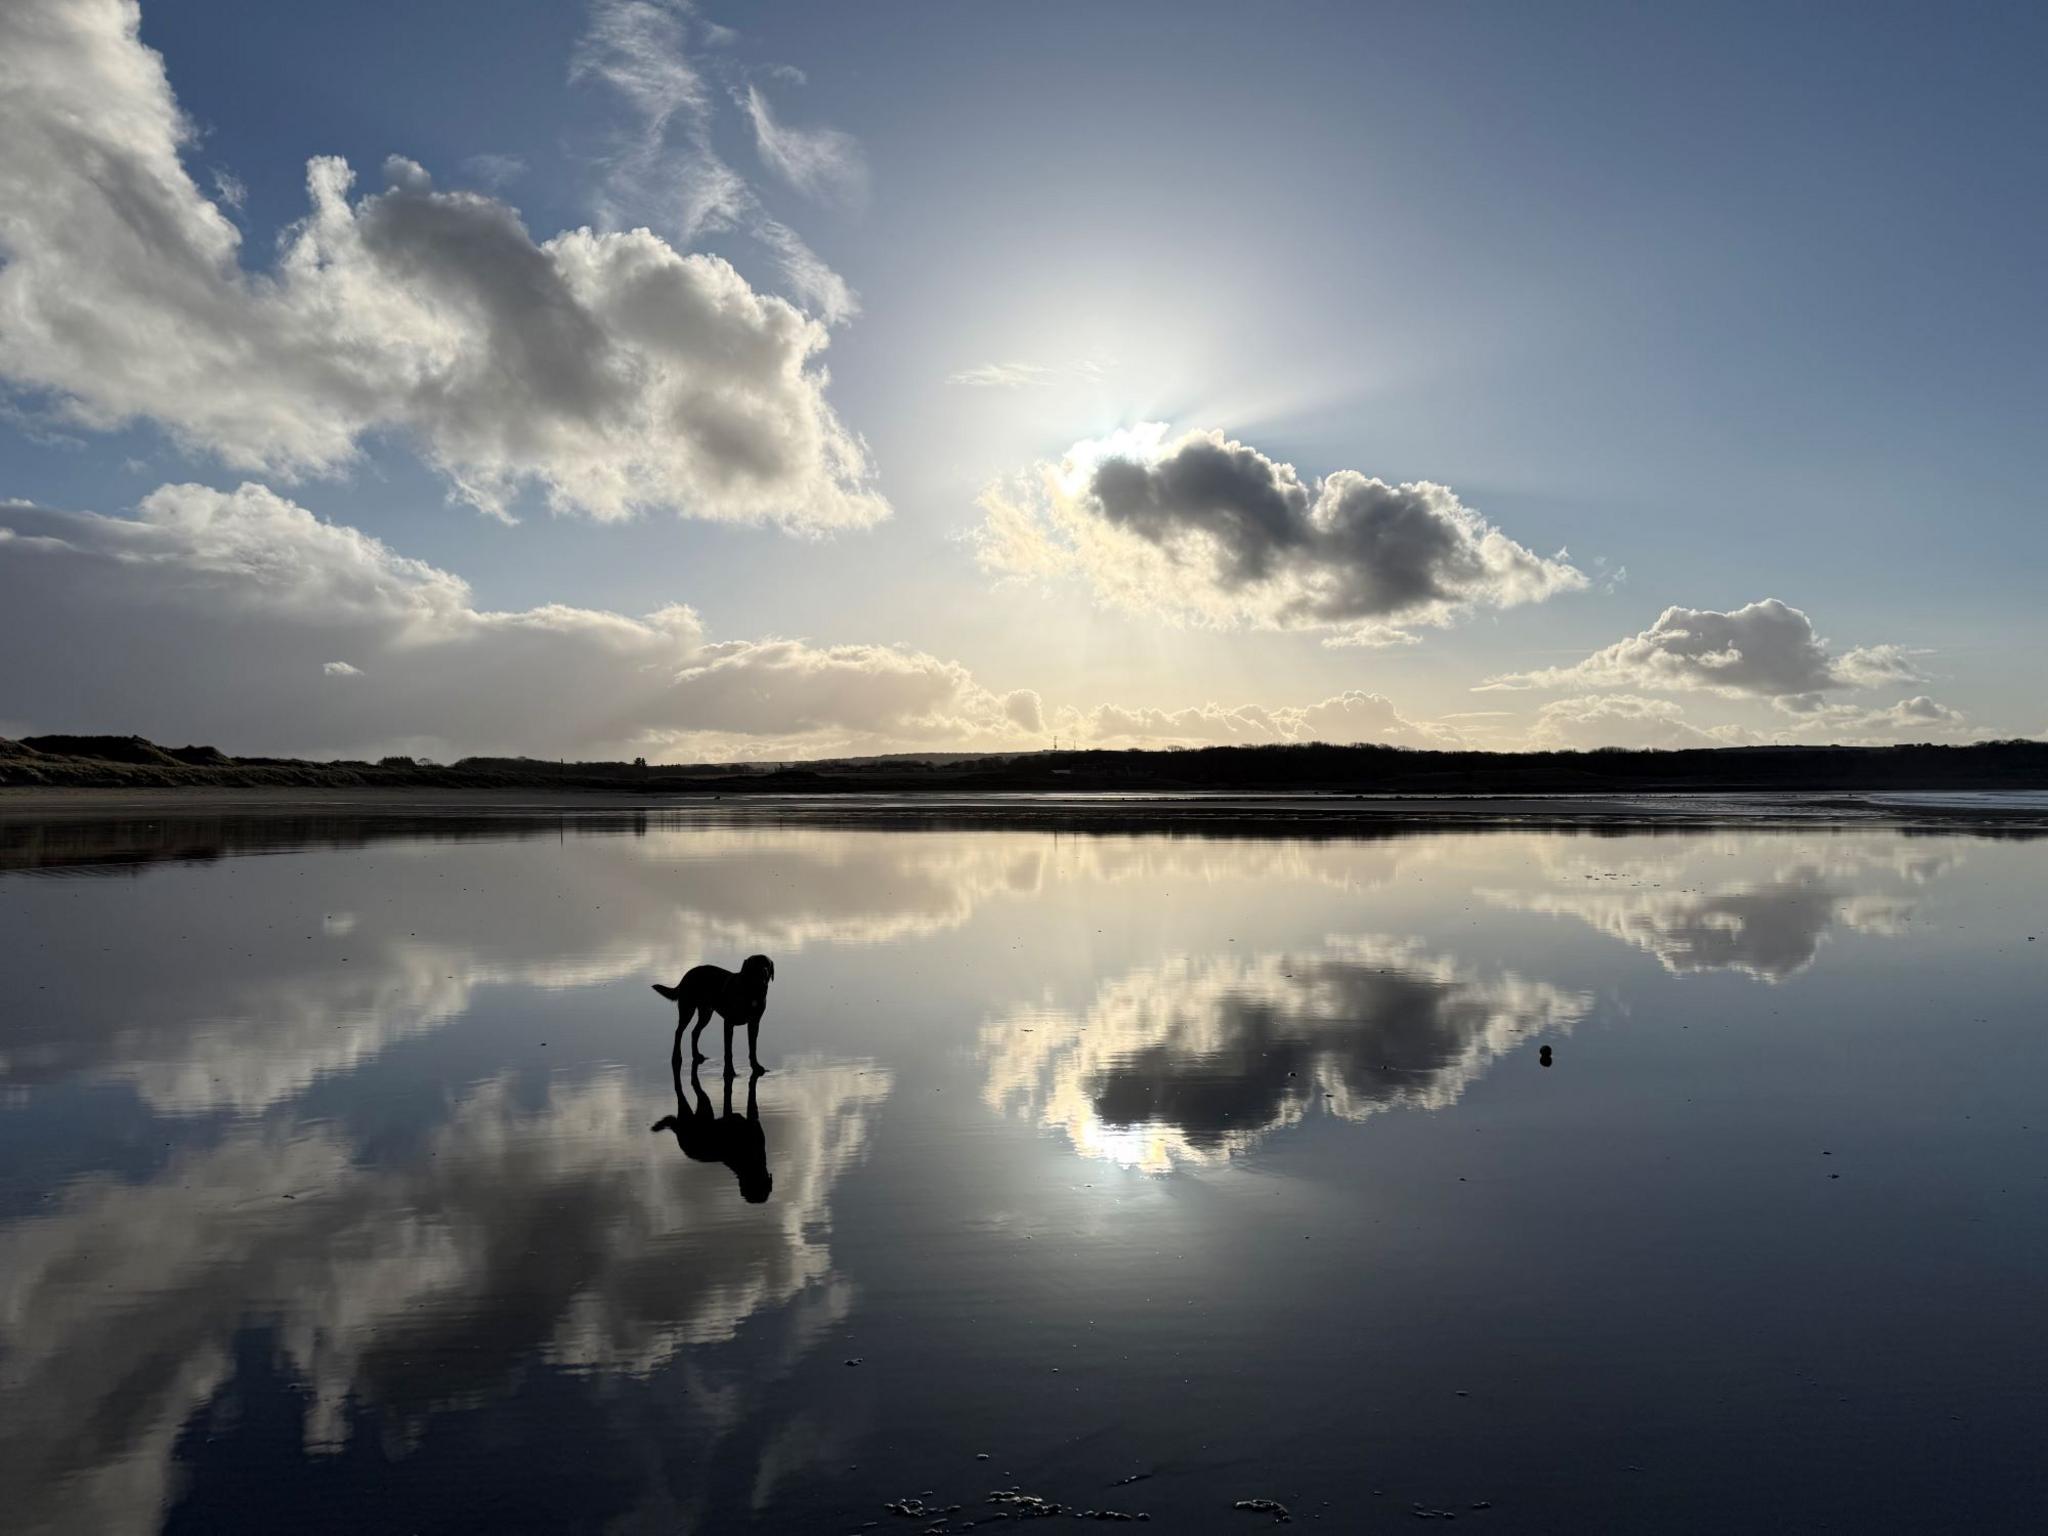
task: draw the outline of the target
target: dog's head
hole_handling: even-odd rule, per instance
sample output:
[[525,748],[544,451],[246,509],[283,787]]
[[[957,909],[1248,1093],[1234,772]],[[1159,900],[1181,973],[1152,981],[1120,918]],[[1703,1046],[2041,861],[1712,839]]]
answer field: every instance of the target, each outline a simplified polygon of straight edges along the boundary
[[764,955],[757,954],[746,958],[741,968],[740,974],[764,992],[774,977],[775,969],[772,960]]

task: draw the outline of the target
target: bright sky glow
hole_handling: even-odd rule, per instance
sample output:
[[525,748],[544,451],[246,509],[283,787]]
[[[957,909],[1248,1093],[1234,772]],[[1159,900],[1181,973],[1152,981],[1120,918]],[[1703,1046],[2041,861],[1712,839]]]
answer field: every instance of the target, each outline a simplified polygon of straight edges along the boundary
[[127,0],[17,0],[0,11],[0,732],[130,731],[254,752],[798,757],[853,752],[1329,739],[1497,747],[1976,739],[2048,730],[2032,657],[2044,647],[2038,435],[2048,388],[2048,218],[2025,192],[2048,149],[2048,23],[2037,8],[1235,6],[746,8],[680,0],[188,7]]

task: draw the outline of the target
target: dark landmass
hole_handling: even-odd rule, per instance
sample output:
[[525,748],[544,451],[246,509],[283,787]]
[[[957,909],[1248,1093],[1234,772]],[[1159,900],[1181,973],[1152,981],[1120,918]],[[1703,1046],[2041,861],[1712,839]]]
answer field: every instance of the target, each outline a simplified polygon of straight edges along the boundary
[[1905,831],[2024,839],[2048,834],[2048,742],[2017,741],[1958,747],[1728,749],[1702,752],[1440,753],[1377,747],[1302,746],[850,760],[775,767],[641,765],[474,758],[444,766],[393,758],[377,763],[230,757],[210,747],[164,748],[138,738],[44,737],[0,744],[0,868],[114,872],[160,861],[187,862],[308,847],[354,848],[397,837],[448,840],[632,835],[709,822],[938,830],[1034,830],[1091,834],[1154,833],[1193,837],[1388,838],[1446,829],[1559,828],[1590,836],[1684,833],[1705,826],[1842,826],[1880,822]]
[[1649,793],[2048,790],[2048,741],[2016,740],[1963,745],[1737,747],[1678,751],[1529,752],[1425,751],[1374,745],[1223,746],[1197,749],[1047,752],[986,756],[931,754],[770,765],[553,762],[524,758],[467,758],[445,765],[392,757],[373,762],[228,756],[209,746],[163,747],[138,737],[38,736],[0,743],[0,786],[62,789],[221,788],[602,791],[625,796],[1046,793],[1063,794],[1208,792],[1433,795],[1601,795]]

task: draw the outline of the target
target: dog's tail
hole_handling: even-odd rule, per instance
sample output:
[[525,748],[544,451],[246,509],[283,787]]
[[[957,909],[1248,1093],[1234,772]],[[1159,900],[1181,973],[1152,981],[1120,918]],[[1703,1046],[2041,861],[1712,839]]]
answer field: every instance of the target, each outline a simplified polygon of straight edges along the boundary
[[673,987],[657,983],[652,985],[652,989],[665,998],[672,1000],[678,999],[680,994],[680,985]]

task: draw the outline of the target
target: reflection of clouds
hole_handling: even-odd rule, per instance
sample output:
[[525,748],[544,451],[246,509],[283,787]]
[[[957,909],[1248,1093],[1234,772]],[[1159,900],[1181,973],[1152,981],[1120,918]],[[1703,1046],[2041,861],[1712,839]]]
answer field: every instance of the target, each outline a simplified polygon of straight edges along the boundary
[[[767,1206],[742,1205],[721,1170],[690,1164],[645,1127],[673,1102],[613,1076],[553,1091],[539,1107],[521,1107],[504,1082],[486,1084],[461,1103],[419,1159],[401,1167],[365,1167],[329,1125],[273,1124],[176,1157],[144,1185],[96,1179],[73,1186],[54,1213],[0,1230],[0,1316],[8,1346],[0,1361],[0,1491],[20,1529],[152,1529],[171,1487],[172,1448],[182,1425],[229,1380],[236,1332],[268,1323],[278,1353],[312,1393],[308,1440],[316,1448],[345,1440],[351,1412],[372,1407],[416,1437],[439,1408],[480,1400],[521,1363],[645,1374],[769,1309],[792,1309],[791,1359],[807,1350],[851,1302],[826,1248],[833,1185],[858,1156],[891,1078],[873,1067],[801,1065],[777,1077],[762,1109],[777,1192]],[[760,1383],[732,1380],[692,1397],[726,1424],[742,1415]]]
[[[164,958],[150,966],[147,998],[134,995],[131,977],[91,963],[65,966],[69,1004],[37,1015],[0,1058],[0,1081],[37,1082],[72,1074],[130,1084],[161,1113],[251,1112],[289,1100],[319,1078],[359,1067],[395,1043],[465,1015],[478,989],[500,985],[556,990],[676,973],[697,959],[754,949],[787,955],[814,943],[880,944],[960,924],[990,892],[1037,890],[1039,848],[957,845],[934,858],[914,838],[825,833],[678,832],[644,840],[582,840],[538,873],[521,845],[392,843],[365,857],[323,861],[316,892],[283,879],[228,911],[188,898],[179,881],[203,880],[208,872],[170,870],[140,886],[118,915],[125,950]],[[237,871],[275,878],[273,865],[245,860]],[[657,862],[621,855],[657,843]]]
[[1442,856],[1440,840],[1396,839],[1315,842],[1266,839],[1169,838],[1115,834],[1060,837],[1038,831],[921,832],[801,828],[701,828],[656,832],[632,844],[639,856],[689,881],[691,912],[707,944],[793,951],[818,942],[878,944],[960,928],[993,897],[1038,897],[1055,886],[1168,880],[1203,885],[1265,885],[1279,880],[1348,890],[1379,886],[1412,861]]
[[1804,972],[1836,928],[1891,937],[1903,933],[1917,910],[1917,893],[1941,879],[1963,861],[1960,849],[1885,833],[1809,841],[1708,837],[1676,848],[1657,843],[1641,854],[1627,848],[1553,845],[1529,865],[1541,883],[1534,888],[1481,888],[1476,894],[1499,907],[1571,918],[1653,955],[1673,975],[1732,970],[1774,984]]
[[710,828],[663,829],[638,838],[581,838],[541,866],[525,844],[393,842],[347,859],[322,859],[317,888],[281,876],[272,861],[238,860],[237,873],[266,883],[233,906],[207,901],[194,892],[218,872],[164,869],[129,887],[94,885],[88,894],[105,903],[124,892],[118,920],[124,951],[149,957],[147,997],[137,997],[127,965],[109,970],[93,951],[66,968],[67,1005],[31,1016],[0,1058],[0,1086],[71,1075],[128,1083],[159,1113],[253,1112],[288,1101],[320,1078],[360,1067],[396,1043],[465,1015],[478,989],[498,985],[560,989],[677,974],[695,960],[762,952],[788,957],[812,946],[892,944],[960,928],[992,899],[1041,897],[1053,886],[1145,881],[1268,890],[1276,880],[1353,890],[1386,883],[1405,860],[1427,856],[1424,840],[1328,843],[1054,837],[1043,832],[911,834],[822,828]]
[[983,1097],[999,1113],[1016,1108],[1063,1132],[1080,1152],[1154,1172],[1185,1162],[1215,1162],[1246,1149],[1273,1129],[1298,1122],[1318,1097],[1335,1113],[1355,1121],[1387,1107],[1441,1108],[1456,1101],[1470,1082],[1528,1031],[1567,1027],[1585,1014],[1591,999],[1510,973],[1483,978],[1408,938],[1333,939],[1317,954],[1178,958],[1106,984],[1084,1014],[1024,1006],[983,1028],[981,1045],[989,1068]]
[[143,1100],[160,1113],[185,1114],[228,1108],[251,1112],[289,1099],[323,1076],[360,1066],[394,1043],[461,1016],[479,982],[517,977],[479,965],[473,956],[407,943],[347,969],[347,974],[295,978],[237,979],[210,1015],[195,1024],[183,1019],[165,1020],[183,1029],[142,1023],[120,1029],[107,1041],[101,1078],[131,1083]]
[[959,928],[987,899],[1001,894],[1036,895],[1045,885],[1053,839],[1041,836],[876,833],[835,829],[712,827],[656,832],[631,844],[645,866],[630,877],[643,882],[651,869],[681,908],[679,916],[701,950],[746,949],[788,954],[819,944],[877,945]]

